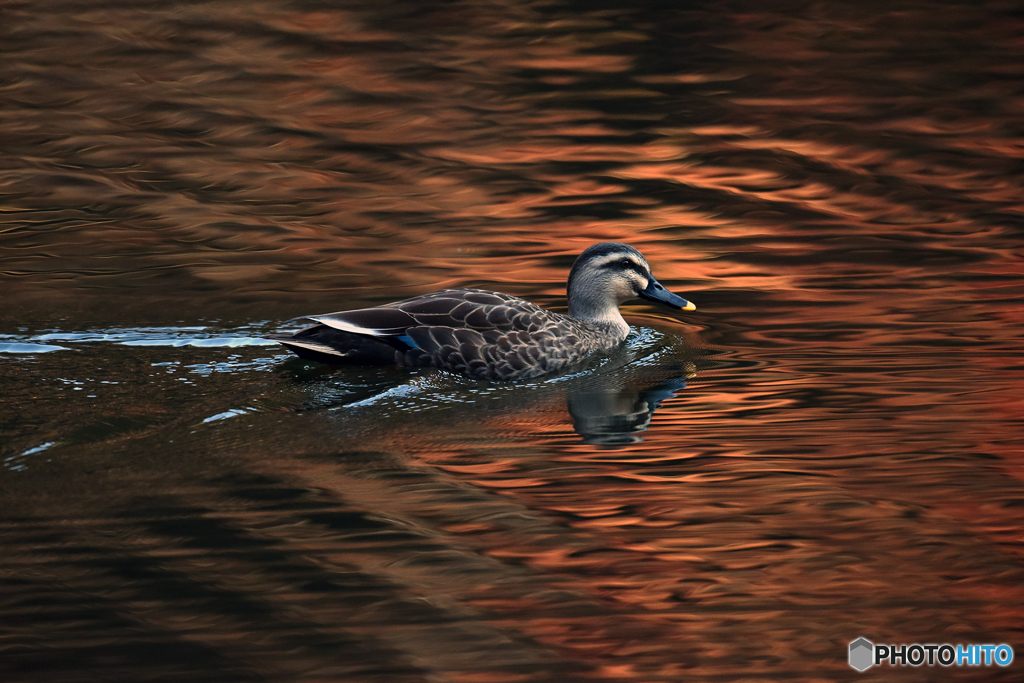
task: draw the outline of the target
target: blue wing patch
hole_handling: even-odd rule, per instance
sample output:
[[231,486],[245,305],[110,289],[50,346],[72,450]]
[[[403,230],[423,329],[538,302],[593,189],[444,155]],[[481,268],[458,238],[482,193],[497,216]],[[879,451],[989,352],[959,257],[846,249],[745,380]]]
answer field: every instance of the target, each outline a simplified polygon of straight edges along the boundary
[[409,335],[402,335],[395,338],[407,345],[412,349],[417,349],[422,350],[412,339]]

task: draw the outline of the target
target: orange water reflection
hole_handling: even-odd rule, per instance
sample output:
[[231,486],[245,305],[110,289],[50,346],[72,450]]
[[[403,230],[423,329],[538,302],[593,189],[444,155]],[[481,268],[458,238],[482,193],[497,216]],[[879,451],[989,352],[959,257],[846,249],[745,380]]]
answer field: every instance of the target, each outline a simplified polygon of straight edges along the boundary
[[[596,399],[571,383],[497,389],[459,384],[429,373],[319,372],[265,357],[272,371],[239,368],[273,351],[81,344],[63,353],[0,356],[0,443],[0,613],[11,634],[0,657],[2,680],[550,681],[843,680],[856,677],[843,658],[849,640],[1020,644],[1023,576],[1024,347],[1020,21],[999,4],[934,4],[652,8],[539,3],[382,4],[176,3],[143,9],[100,2],[68,6],[35,0],[5,9],[0,118],[1,341],[51,331],[259,323],[268,331],[295,315],[379,303],[447,286],[492,286],[564,310],[564,279],[575,255],[597,240],[627,240],[645,252],[661,281],[699,305],[685,318],[631,304],[629,319],[685,340],[632,366],[675,381],[657,412],[635,415],[633,437],[615,442],[580,436],[594,405],[637,409],[640,382],[627,371],[608,374]],[[906,669],[875,671],[890,679],[1016,680],[1018,669]]]

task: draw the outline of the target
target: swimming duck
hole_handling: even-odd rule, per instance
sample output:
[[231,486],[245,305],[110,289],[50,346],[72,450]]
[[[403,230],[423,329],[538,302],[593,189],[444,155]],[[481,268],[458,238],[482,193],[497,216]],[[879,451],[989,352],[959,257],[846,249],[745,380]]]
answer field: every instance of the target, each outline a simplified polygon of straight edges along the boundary
[[572,265],[567,284],[568,316],[552,312],[520,298],[501,293],[475,289],[448,289],[380,306],[299,318],[315,323],[293,334],[276,334],[265,337],[283,344],[300,357],[327,363],[432,366],[480,379],[501,380],[529,379],[561,370],[593,353],[614,348],[625,340],[630,329],[619,312],[619,304],[634,298],[648,299],[679,310],[695,310],[695,305],[666,289],[655,279],[645,258],[631,245],[605,241],[587,248]]

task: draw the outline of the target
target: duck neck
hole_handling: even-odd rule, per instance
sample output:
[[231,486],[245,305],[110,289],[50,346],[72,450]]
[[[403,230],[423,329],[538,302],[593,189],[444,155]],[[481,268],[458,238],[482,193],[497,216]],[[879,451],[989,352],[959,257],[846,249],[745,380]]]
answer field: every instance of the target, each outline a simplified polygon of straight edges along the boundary
[[581,301],[573,301],[569,305],[569,316],[584,323],[600,333],[602,337],[614,339],[616,343],[623,341],[630,331],[630,327],[622,317],[617,305],[597,305],[593,302],[585,300]]

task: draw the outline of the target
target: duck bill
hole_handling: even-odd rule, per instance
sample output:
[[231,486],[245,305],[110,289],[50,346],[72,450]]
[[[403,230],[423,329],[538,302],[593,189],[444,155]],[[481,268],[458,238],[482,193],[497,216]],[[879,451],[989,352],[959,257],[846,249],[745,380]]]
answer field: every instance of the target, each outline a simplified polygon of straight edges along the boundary
[[660,303],[676,309],[691,311],[696,310],[696,306],[691,302],[667,290],[656,280],[652,277],[649,281],[647,288],[638,294],[641,298]]

